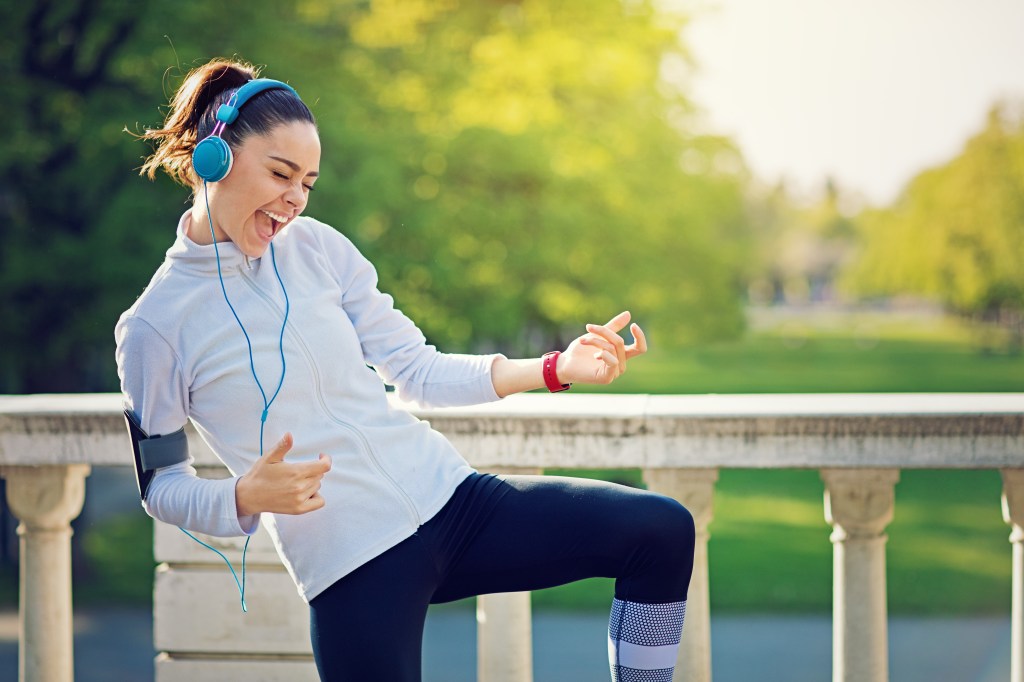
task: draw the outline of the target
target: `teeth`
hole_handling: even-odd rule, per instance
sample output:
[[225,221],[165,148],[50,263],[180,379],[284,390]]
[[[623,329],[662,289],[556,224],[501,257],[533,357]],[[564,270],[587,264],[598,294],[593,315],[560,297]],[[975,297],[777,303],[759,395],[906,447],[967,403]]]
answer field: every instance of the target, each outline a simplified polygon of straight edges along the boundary
[[261,209],[262,212],[267,215],[275,221],[279,223],[283,223],[287,221],[287,217],[282,215],[277,214]]

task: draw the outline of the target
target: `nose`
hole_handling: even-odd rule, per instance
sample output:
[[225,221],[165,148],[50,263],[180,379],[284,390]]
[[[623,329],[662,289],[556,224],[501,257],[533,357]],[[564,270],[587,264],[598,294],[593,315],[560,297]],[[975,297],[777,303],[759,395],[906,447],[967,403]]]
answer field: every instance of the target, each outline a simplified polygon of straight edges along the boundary
[[300,209],[304,207],[307,199],[304,187],[303,187],[301,182],[291,184],[284,196],[285,201],[292,206]]

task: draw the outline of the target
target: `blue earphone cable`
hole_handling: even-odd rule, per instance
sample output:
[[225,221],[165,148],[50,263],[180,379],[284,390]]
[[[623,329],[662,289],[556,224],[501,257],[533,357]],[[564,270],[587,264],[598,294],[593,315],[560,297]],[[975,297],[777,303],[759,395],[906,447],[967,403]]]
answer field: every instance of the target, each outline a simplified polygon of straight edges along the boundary
[[[283,350],[283,338],[290,310],[290,300],[276,264],[276,257],[273,243],[270,244],[271,258],[275,274],[284,295],[285,303],[285,311],[279,338],[279,345],[282,369],[278,385],[269,401],[255,370],[251,340],[228,296],[222,274],[218,247],[212,219],[212,213],[210,208],[206,181],[204,178],[203,187],[207,212],[216,258],[218,275],[223,295],[247,342],[252,375],[261,394],[264,404],[260,423],[259,446],[260,458],[264,452],[264,426],[271,406],[280,392],[286,372],[286,362]],[[240,593],[242,611],[247,613],[247,605],[245,601],[246,554],[251,536],[247,536],[242,555],[242,577],[240,582],[231,563],[223,553],[197,538],[184,528],[179,529],[200,544],[215,552],[224,560],[232,574]]]

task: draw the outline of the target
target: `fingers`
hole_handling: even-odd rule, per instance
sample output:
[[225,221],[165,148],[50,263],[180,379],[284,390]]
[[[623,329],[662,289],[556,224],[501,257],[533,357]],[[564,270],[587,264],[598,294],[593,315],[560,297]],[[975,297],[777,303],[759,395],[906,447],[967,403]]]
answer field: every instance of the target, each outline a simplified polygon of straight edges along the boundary
[[279,513],[298,515],[307,513],[323,507],[326,501],[320,493],[320,483],[318,479],[311,485],[294,492],[283,499],[283,503],[276,511]]
[[630,311],[623,311],[614,317],[605,325],[587,324],[586,328],[589,334],[581,337],[579,342],[584,345],[588,345],[599,350],[592,357],[603,362],[610,368],[610,374],[606,374],[605,378],[609,381],[625,372],[627,360],[647,351],[647,343],[646,336],[641,328],[635,322],[629,326],[635,341],[627,347],[624,340],[617,332],[623,328],[630,320]]
[[331,469],[332,461],[328,455],[321,453],[317,460],[301,462],[287,463],[296,478],[309,479],[320,479]]
[[586,326],[588,331],[601,337],[612,345],[614,351],[614,355],[617,360],[616,364],[620,369],[624,371],[627,358],[625,350],[624,340],[617,333],[607,326],[588,324]]
[[331,467],[331,458],[322,452],[316,461],[288,465],[292,470],[295,494],[291,508],[285,513],[298,514],[303,514],[322,508],[325,504],[325,500],[320,493],[323,477]]
[[[310,462],[288,462],[293,471],[305,476],[323,475],[331,469],[332,461],[329,455],[320,452],[317,460]],[[289,431],[282,438],[273,448],[264,455],[263,460],[267,462],[280,463],[284,462],[286,454],[290,451],[294,444],[294,439]]]
[[599,349],[603,349],[614,353],[614,345],[606,340],[602,337],[596,334],[590,334],[582,337],[580,343],[593,346]]
[[632,344],[632,349],[627,351],[627,356],[632,357],[647,352],[648,349],[646,337],[643,331],[636,323],[629,326],[634,338],[634,344]]
[[[629,346],[625,346],[625,350],[626,360],[647,352],[647,342],[646,337],[642,329],[636,323],[630,324],[630,330],[634,338],[634,343]],[[615,346],[596,332],[582,337],[580,343],[613,352],[615,352]]]
[[271,450],[264,455],[264,459],[273,462],[279,462],[284,460],[286,454],[292,448],[293,442],[292,434],[286,432],[279,442],[273,446]]
[[318,460],[324,467],[323,472],[325,473],[331,469],[332,465],[332,458],[328,455],[324,453],[320,453]]
[[317,479],[303,491],[301,498],[300,508],[310,507],[317,508],[323,506],[323,498],[319,492],[321,488],[321,481]]
[[604,326],[610,328],[613,332],[617,332],[624,328],[629,321],[631,315],[629,311],[623,311],[615,316]]
[[307,513],[321,508],[325,506],[325,500],[318,492],[305,501],[303,510],[298,513]]
[[[282,485],[291,487],[301,500],[305,500],[318,490],[322,478],[332,468],[332,458],[328,455],[321,452],[316,460],[308,461],[287,462],[283,461],[283,454],[279,455],[280,459],[276,462],[274,478]],[[290,443],[290,433],[286,437]]]

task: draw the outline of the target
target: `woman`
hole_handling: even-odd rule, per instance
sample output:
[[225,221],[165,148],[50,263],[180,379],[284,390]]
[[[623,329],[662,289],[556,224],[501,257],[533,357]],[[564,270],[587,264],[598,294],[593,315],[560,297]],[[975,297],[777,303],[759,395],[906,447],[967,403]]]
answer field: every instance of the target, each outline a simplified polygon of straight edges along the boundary
[[158,145],[142,169],[151,179],[159,168],[193,190],[195,201],[178,222],[177,237],[147,288],[116,325],[117,360],[126,406],[147,435],[171,434],[189,419],[232,474],[232,479],[198,479],[190,460],[161,466],[143,489],[146,512],[167,523],[217,536],[251,535],[263,522],[310,612],[313,653],[322,680],[419,680],[422,631],[428,605],[486,593],[539,589],[597,575],[617,578],[608,633],[612,680],[671,680],[683,619],[694,544],[693,520],[684,507],[667,497],[608,483],[557,477],[484,475],[474,471],[443,436],[406,412],[389,408],[383,382],[395,385],[401,398],[432,406],[475,404],[546,386],[559,391],[576,382],[606,384],[625,371],[627,360],[646,351],[645,336],[635,323],[630,347],[617,333],[630,321],[628,311],[576,338],[564,352],[528,359],[439,353],[378,288],[375,270],[344,235],[302,214],[318,176],[321,149],[314,117],[295,92],[282,83],[258,81],[251,65],[217,59],[189,73],[173,98],[164,127],[144,134]]

